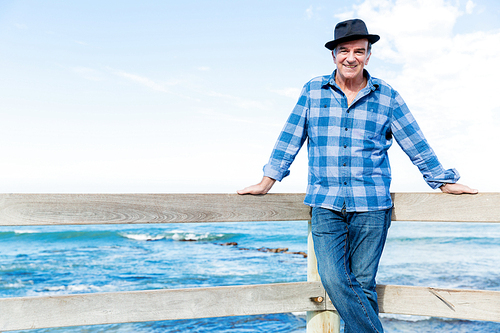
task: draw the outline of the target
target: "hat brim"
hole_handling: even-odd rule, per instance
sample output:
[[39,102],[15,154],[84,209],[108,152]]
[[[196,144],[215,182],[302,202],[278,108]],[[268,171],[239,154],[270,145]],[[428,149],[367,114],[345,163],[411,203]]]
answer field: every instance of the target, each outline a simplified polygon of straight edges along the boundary
[[330,41],[325,44],[325,47],[333,51],[336,47],[338,44],[350,41],[361,39],[368,39],[368,41],[372,44],[376,43],[380,38],[380,36],[378,35],[374,35],[368,34],[370,35],[354,35],[348,36],[334,40]]

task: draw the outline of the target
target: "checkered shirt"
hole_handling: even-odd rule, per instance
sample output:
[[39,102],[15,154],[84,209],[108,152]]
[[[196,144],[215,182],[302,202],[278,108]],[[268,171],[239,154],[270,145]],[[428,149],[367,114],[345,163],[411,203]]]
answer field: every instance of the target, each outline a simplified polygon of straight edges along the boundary
[[264,175],[280,181],[289,174],[289,167],[303,144],[307,138],[309,161],[308,184],[304,203],[313,207],[321,207],[339,211],[345,206],[347,212],[357,212],[381,210],[392,207],[390,192],[391,172],[387,151],[391,146],[393,137],[418,168],[429,186],[434,189],[445,183],[456,183],[460,176],[455,169],[445,170],[427,142],[414,118],[399,93],[382,80],[371,77],[365,69],[365,74],[368,79],[367,86],[360,91],[350,106],[345,95],[335,82],[335,72],[331,75],[314,78],[305,85],[298,101],[287,121],[272,152],[269,162],[264,167]]

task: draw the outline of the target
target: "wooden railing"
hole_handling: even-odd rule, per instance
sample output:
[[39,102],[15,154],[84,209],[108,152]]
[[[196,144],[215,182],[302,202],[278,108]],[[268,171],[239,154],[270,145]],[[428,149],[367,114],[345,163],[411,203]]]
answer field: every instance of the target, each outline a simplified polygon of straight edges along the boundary
[[[182,289],[175,289],[51,296],[6,298],[0,299],[0,331],[73,326],[247,315],[298,312],[307,311],[307,332],[339,332],[339,319],[319,280],[310,234],[308,248],[308,282]],[[242,196],[230,194],[0,194],[0,225],[53,225],[163,223],[274,221],[310,220],[310,209],[302,203],[304,194],[270,194],[263,196]],[[500,321],[500,291],[486,291],[386,285],[378,285],[380,311],[390,313],[492,321]],[[500,193],[489,193],[457,196],[441,194],[417,193],[393,193],[394,205],[393,221],[500,222]]]

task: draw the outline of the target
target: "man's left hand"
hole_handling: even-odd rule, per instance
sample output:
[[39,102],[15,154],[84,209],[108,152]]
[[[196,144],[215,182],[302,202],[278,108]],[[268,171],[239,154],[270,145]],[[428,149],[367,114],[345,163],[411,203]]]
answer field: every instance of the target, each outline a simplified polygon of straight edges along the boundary
[[454,194],[477,194],[479,190],[475,189],[472,189],[468,186],[457,183],[446,183],[440,187],[440,189],[443,193]]

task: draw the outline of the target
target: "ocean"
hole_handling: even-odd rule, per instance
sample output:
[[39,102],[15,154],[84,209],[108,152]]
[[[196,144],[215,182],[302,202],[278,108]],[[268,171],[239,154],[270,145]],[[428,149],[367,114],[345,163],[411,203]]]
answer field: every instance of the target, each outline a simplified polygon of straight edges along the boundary
[[[14,297],[142,290],[292,282],[306,281],[307,259],[301,254],[267,252],[262,249],[288,248],[290,252],[307,252],[307,221],[290,222],[257,222],[194,224],[61,226],[0,227],[0,297]],[[388,284],[492,290],[500,290],[500,224],[393,222],[378,274],[378,284]],[[268,332],[291,333],[306,332],[305,312],[285,314],[152,322],[43,329],[15,332],[67,332],[71,333],[110,332],[124,333],[141,332]],[[500,323],[425,317],[381,314],[386,332],[500,332]]]

